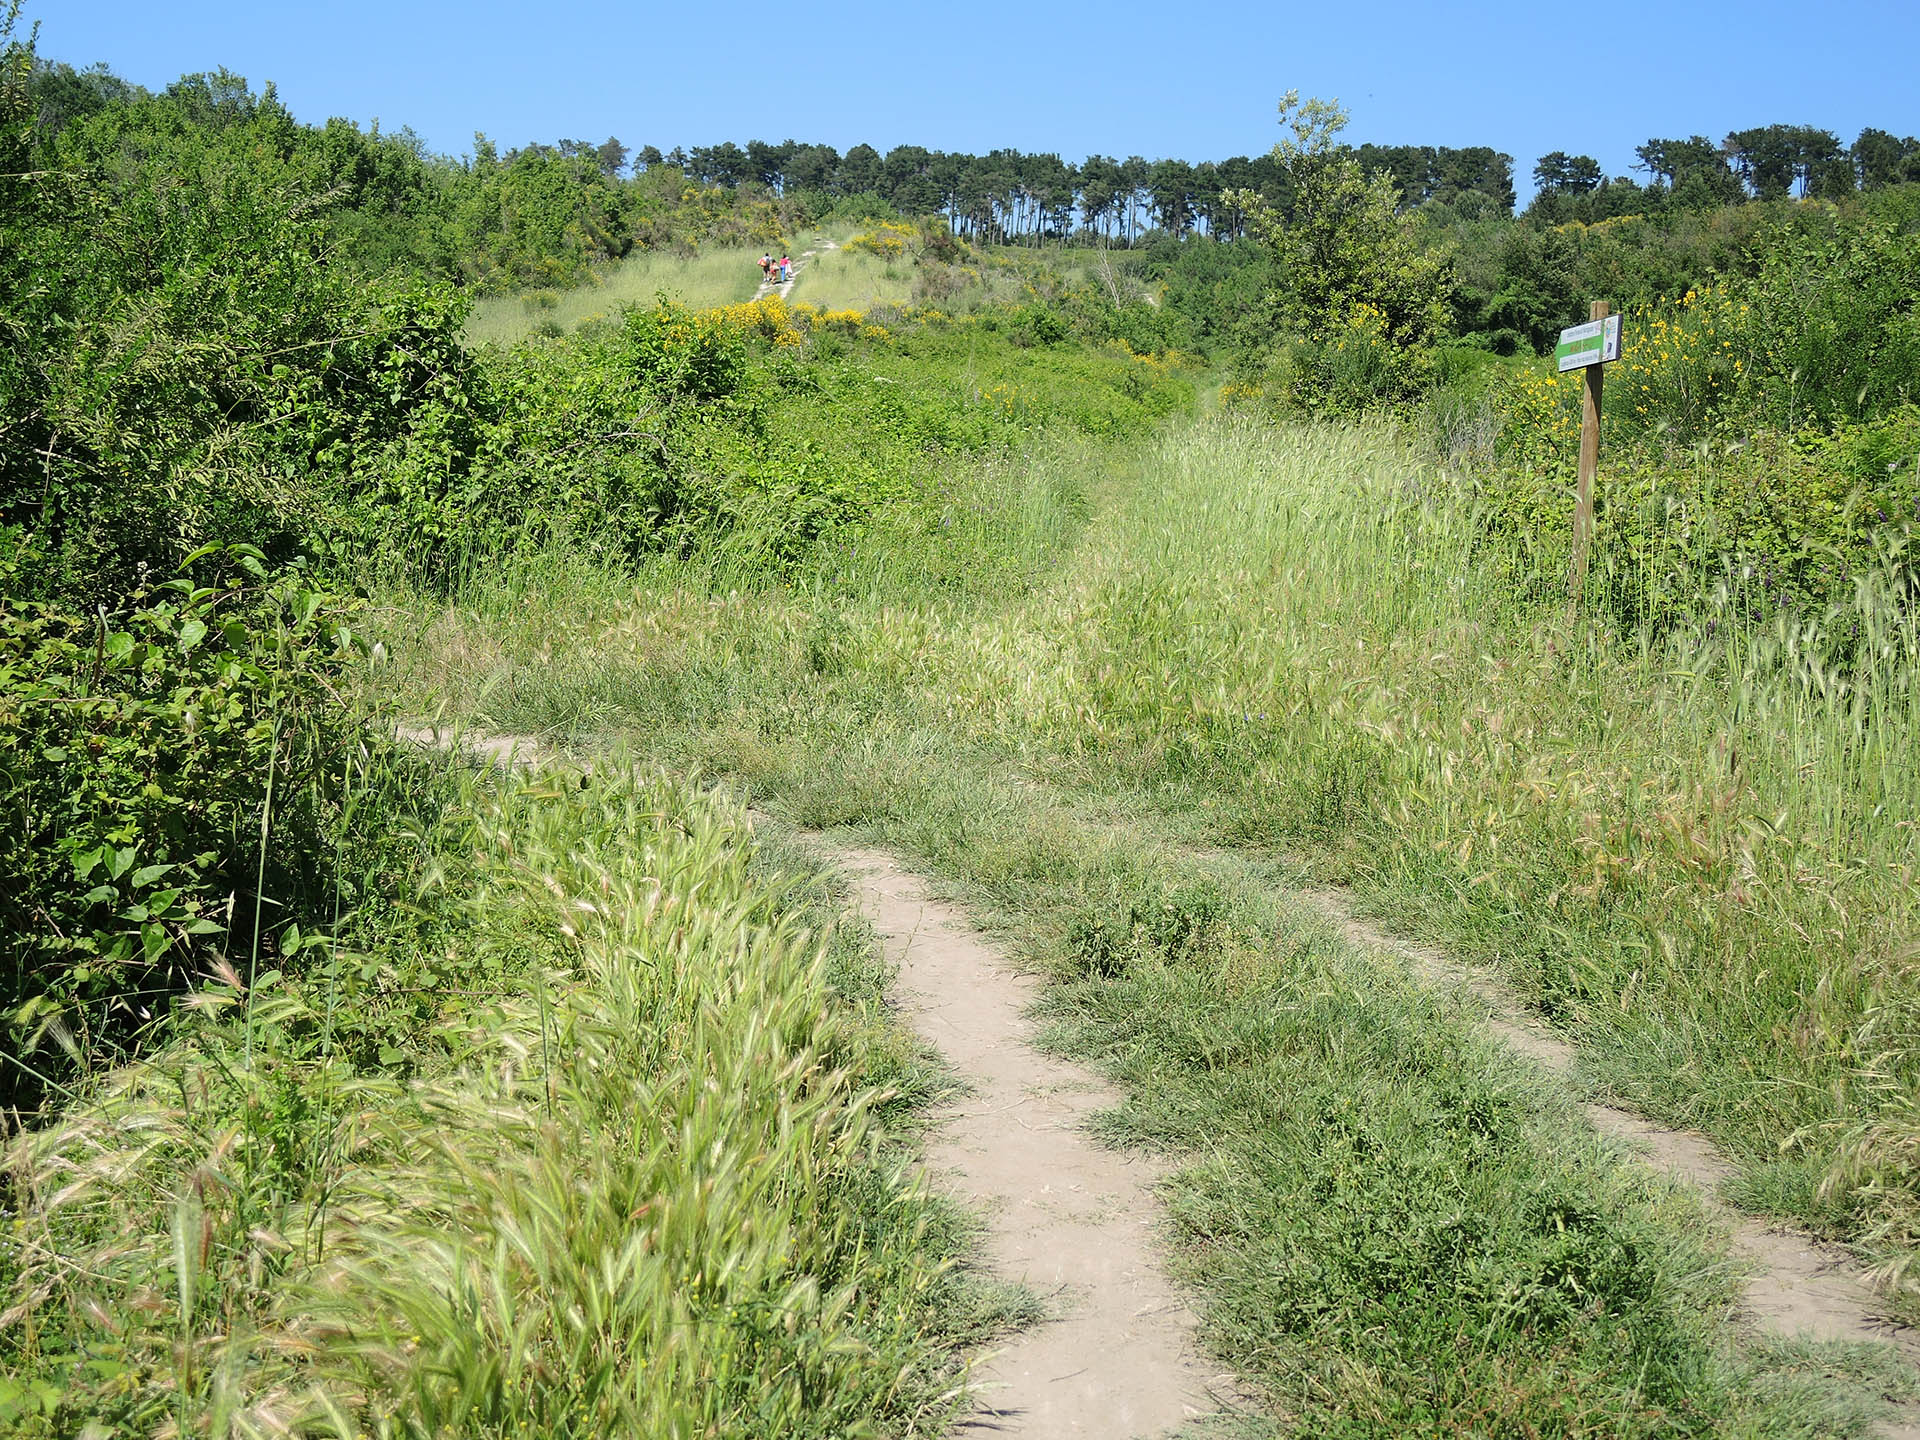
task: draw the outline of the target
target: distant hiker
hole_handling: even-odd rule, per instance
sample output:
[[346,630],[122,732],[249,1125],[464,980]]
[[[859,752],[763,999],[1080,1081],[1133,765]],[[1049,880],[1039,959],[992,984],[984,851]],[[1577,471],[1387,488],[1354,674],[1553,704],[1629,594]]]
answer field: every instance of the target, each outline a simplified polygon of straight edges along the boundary
[[762,255],[758,263],[763,275],[763,282],[771,282],[772,275],[773,260],[769,252]]
[[790,282],[792,278],[792,260],[783,254],[780,261],[782,283]]

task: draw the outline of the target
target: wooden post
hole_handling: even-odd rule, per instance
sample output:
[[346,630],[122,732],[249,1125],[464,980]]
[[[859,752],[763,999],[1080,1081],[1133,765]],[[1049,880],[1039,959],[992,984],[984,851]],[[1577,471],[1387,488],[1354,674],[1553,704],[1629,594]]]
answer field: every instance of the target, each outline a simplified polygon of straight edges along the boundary
[[[1578,467],[1576,505],[1573,524],[1569,586],[1570,605],[1577,605],[1583,591],[1588,565],[1588,552],[1593,526],[1593,488],[1598,462],[1604,364],[1592,363],[1584,367],[1583,413]],[[1603,321],[1609,313],[1608,301],[1590,302],[1590,321]]]

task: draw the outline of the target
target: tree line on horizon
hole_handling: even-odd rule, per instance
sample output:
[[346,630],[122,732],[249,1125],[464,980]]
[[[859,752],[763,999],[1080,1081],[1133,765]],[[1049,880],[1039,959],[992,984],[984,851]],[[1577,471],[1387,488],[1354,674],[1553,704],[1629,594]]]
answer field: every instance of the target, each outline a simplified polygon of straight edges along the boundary
[[[662,151],[650,145],[631,152],[615,138],[597,145],[565,140],[559,152],[593,157],[613,175],[670,167],[703,184],[728,188],[754,184],[774,194],[813,191],[834,195],[874,194],[905,214],[946,214],[959,235],[987,240],[1070,239],[1078,230],[1126,244],[1153,230],[1234,240],[1246,232],[1246,215],[1231,196],[1250,191],[1283,210],[1290,204],[1288,175],[1272,155],[1199,162],[1092,155],[1076,166],[1056,153],[998,149],[981,156],[902,144],[885,153],[863,143],[841,155],[828,144],[754,141]],[[1818,126],[1775,124],[1730,132],[1718,145],[1703,136],[1650,139],[1636,149],[1636,164],[1647,179],[1608,175],[1593,157],[1554,150],[1534,165],[1536,193],[1525,214],[1553,223],[1601,219],[1670,205],[1694,210],[1795,196],[1830,199],[1920,179],[1920,139],[1866,126],[1850,146]],[[1351,147],[1365,172],[1389,174],[1406,209],[1437,202],[1513,215],[1516,199],[1512,157],[1489,146],[1366,145]]]
[[[1201,161],[1093,155],[1076,164],[1056,153],[1000,148],[981,155],[901,144],[884,152],[865,142],[842,152],[823,143],[753,140],[672,149],[567,139],[502,151],[482,134],[463,161],[435,155],[408,129],[381,136],[376,125],[367,133],[425,165],[474,173],[559,160],[612,181],[679,176],[708,188],[840,201],[871,197],[903,215],[945,215],[956,235],[993,244],[1084,239],[1129,246],[1152,234],[1237,239],[1246,233],[1247,215],[1234,196],[1250,192],[1284,213],[1292,204],[1287,173],[1270,154]],[[1649,139],[1634,152],[1644,179],[1607,174],[1594,157],[1556,150],[1540,158],[1531,172],[1537,191],[1523,215],[1546,222],[1590,221],[1669,208],[1694,211],[1795,195],[1832,199],[1920,179],[1920,139],[1869,126],[1850,144],[1818,126],[1776,124],[1731,131],[1718,144],[1703,136]],[[1406,209],[1445,203],[1475,214],[1513,215],[1516,203],[1513,157],[1490,146],[1368,145],[1351,147],[1364,170],[1389,174]],[[35,85],[40,123],[45,126],[150,95],[99,64],[82,70],[60,62],[41,62]],[[223,70],[184,78],[163,93],[197,95],[202,112],[245,110],[252,93],[244,79]],[[338,118],[321,127],[329,134],[358,127]]]

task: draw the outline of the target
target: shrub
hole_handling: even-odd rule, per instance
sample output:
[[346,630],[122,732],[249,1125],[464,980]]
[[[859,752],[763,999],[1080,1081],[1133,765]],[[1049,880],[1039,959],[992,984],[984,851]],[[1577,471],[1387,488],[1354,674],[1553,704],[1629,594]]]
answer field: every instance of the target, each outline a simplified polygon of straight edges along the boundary
[[1268,393],[1292,407],[1353,415],[1369,408],[1409,401],[1427,388],[1434,370],[1435,352],[1428,346],[1405,344],[1393,335],[1385,313],[1365,301],[1352,304],[1339,323],[1319,334],[1297,337],[1284,343],[1269,364]]
[[[1663,630],[1713,611],[1777,612],[1818,618],[1834,607],[1851,608],[1860,583],[1904,585],[1913,535],[1920,518],[1920,408],[1909,405],[1879,420],[1791,437],[1765,431],[1740,444],[1703,443],[1685,461],[1631,448],[1606,464],[1597,490],[1593,575],[1603,603],[1625,624]],[[1571,521],[1571,456],[1578,429],[1552,397],[1560,390],[1535,376],[1516,383],[1517,404],[1536,414],[1542,436],[1522,447],[1535,463],[1513,463],[1482,474],[1475,484],[1486,535],[1479,563],[1503,568],[1520,588],[1551,595],[1564,583]]]
[[897,259],[919,249],[919,236],[914,226],[903,222],[884,221],[871,230],[857,233],[847,241],[845,248],[851,251],[870,253],[886,259]]
[[[730,324],[724,311],[718,316],[698,314],[664,299],[655,308],[630,310],[623,325],[623,355],[646,388],[659,394],[697,400],[714,400],[733,395],[743,382],[747,362],[741,338],[745,327],[737,318]],[[732,311],[757,310],[756,305],[730,307]]]
[[[264,920],[270,954],[291,902],[323,892],[333,853],[344,758],[365,737],[334,693],[352,638],[344,612],[292,572],[270,576],[253,548],[230,547],[194,560],[195,576],[166,582],[85,615],[42,602],[0,600],[0,1010],[16,1065],[0,1076],[0,1106],[32,1101],[41,1082],[117,1049],[149,1025],[213,954],[252,951]],[[0,537],[0,595],[12,590],[18,565],[32,562],[16,531]]]
[[1780,229],[1769,238],[1757,276],[1736,291],[1745,304],[1749,383],[1755,411],[1771,423],[1790,429],[1803,424],[1872,417],[1902,403],[1920,401],[1920,235],[1877,220],[1843,224],[1835,217],[1813,231]]

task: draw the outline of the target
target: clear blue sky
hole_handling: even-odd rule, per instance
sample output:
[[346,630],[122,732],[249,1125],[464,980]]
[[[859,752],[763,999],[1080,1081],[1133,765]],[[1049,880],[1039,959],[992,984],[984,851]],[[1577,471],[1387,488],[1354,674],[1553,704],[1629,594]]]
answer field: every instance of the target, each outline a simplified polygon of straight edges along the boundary
[[1920,133],[1920,3],[1647,3],[1339,4],[1055,4],[978,0],[960,7],[836,0],[821,5],[524,3],[342,0],[327,4],[128,0],[28,0],[27,18],[42,20],[41,54],[81,65],[102,59],[121,75],[156,89],[184,72],[226,66],[258,84],[272,79],[297,117],[412,125],[437,151],[465,154],[477,129],[506,146],[562,137],[672,146],[764,138],[982,151],[998,147],[1198,160],[1264,152],[1277,138],[1273,106],[1285,88],[1341,99],[1352,112],[1352,141],[1492,145],[1513,155],[1522,194],[1534,159],[1553,148],[1595,155],[1609,173],[1624,173],[1647,136],[1710,135],[1773,121],[1827,126],[1849,142],[1863,125]]

